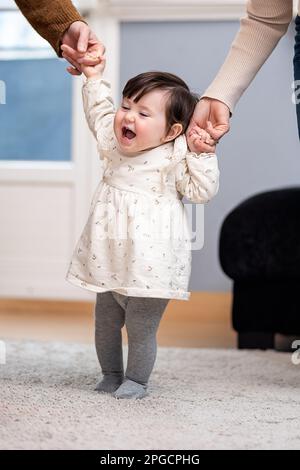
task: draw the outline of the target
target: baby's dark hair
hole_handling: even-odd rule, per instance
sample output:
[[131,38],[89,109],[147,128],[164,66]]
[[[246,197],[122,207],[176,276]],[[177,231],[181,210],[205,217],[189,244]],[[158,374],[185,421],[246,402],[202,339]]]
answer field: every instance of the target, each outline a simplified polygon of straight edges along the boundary
[[130,79],[126,84],[122,93],[124,98],[130,98],[135,97],[133,102],[138,102],[143,96],[156,89],[169,90],[169,96],[166,103],[166,110],[167,132],[170,130],[173,124],[178,123],[182,124],[183,129],[181,133],[184,133],[188,126],[196,105],[200,98],[195,94],[191,92],[188,86],[182,79],[175,75],[170,73],[157,71],[152,71],[148,72],[142,73]]

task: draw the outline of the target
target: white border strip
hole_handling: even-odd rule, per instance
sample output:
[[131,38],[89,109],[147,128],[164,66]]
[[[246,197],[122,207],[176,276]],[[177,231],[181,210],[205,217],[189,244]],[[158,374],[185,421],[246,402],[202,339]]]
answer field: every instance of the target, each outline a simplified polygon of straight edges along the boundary
[[185,1],[179,0],[106,0],[108,1],[99,0],[99,9],[100,13],[117,18],[121,21],[172,21],[176,20],[185,21],[207,20],[211,21],[224,20],[238,20],[245,14],[246,0],[233,0],[229,1],[221,0],[189,0]]
[[[211,20],[239,20],[244,14],[247,0],[189,0],[185,1],[181,0],[77,0],[73,0],[73,2],[80,12],[87,15],[90,11],[101,11],[120,20],[133,21],[141,21],[154,20],[158,21],[177,20]],[[11,0],[1,0],[0,10],[16,10],[18,6]],[[298,0],[293,0],[294,6],[294,16],[298,11]]]

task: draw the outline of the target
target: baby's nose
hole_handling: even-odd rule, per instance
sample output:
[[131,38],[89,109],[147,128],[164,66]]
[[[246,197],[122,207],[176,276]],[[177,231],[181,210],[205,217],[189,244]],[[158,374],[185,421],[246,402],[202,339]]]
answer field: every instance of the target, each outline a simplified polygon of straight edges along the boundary
[[126,115],[126,120],[129,122],[133,122],[134,120],[134,114],[132,112],[128,112]]

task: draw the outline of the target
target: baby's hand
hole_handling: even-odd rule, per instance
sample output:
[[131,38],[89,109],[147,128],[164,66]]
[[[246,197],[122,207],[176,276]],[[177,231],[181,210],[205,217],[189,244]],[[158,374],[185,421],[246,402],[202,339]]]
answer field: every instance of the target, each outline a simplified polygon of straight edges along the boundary
[[[105,66],[106,61],[105,57],[100,55],[99,51],[97,49],[89,51],[83,54],[78,52],[71,47],[65,44],[61,45],[62,52],[62,56],[68,60],[74,67],[84,74],[87,78],[95,76],[102,76]],[[75,75],[79,74],[71,67],[66,68],[70,74]],[[86,65],[82,62],[87,61],[90,63],[94,61],[96,65]]]
[[188,134],[188,137],[190,141],[193,146],[198,142],[201,141],[201,142],[213,147],[215,149],[213,150],[215,153],[216,144],[215,146],[215,141],[213,140],[208,132],[201,128],[196,125],[194,125]]

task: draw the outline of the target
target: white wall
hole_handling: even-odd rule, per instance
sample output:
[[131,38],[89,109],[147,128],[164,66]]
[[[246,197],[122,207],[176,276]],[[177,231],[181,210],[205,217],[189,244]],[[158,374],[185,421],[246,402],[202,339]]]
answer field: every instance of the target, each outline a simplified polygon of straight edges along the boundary
[[[300,184],[300,157],[295,108],[291,100],[293,75],[292,63],[294,39],[293,24],[291,28],[260,72],[237,106],[231,122],[231,133],[222,140],[217,148],[221,173],[219,194],[205,208],[205,241],[203,250],[193,252],[193,268],[190,286],[191,290],[204,290],[221,291],[230,289],[231,283],[221,270],[218,259],[218,241],[221,224],[227,213],[244,199],[260,191]],[[156,69],[170,71],[183,77],[193,90],[202,93],[216,74],[228,51],[232,40],[239,26],[238,21],[204,22],[123,23],[121,37],[121,87],[132,76],[145,70]]]

